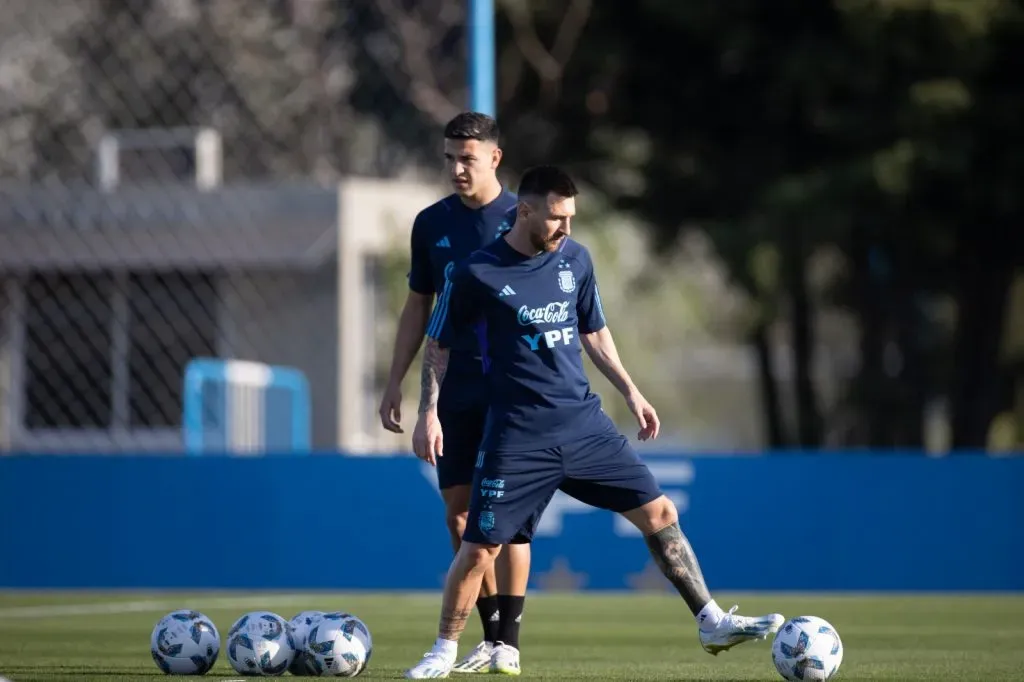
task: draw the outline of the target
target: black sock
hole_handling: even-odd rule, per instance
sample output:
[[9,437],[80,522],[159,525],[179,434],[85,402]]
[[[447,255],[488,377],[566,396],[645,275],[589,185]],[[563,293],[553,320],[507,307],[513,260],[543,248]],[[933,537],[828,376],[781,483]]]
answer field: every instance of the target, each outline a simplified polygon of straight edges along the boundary
[[522,614],[524,609],[525,596],[499,595],[497,599],[500,616],[498,632],[495,641],[511,646],[517,649],[519,648],[519,634]]
[[492,595],[487,597],[479,597],[476,603],[482,622],[484,637],[484,641],[491,643],[495,642],[499,631],[499,596]]

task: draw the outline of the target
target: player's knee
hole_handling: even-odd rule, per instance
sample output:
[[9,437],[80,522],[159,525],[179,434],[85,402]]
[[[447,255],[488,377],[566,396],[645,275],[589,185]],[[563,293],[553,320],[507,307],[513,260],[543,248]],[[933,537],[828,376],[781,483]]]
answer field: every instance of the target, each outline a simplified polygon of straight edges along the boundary
[[663,495],[650,503],[652,506],[648,513],[651,524],[655,531],[660,530],[678,522],[679,518],[677,509],[673,502],[667,497]]
[[645,505],[626,516],[646,535],[652,534],[678,522],[678,512],[673,502],[667,497],[663,495]]
[[470,486],[466,485],[450,486],[442,490],[442,495],[445,505],[445,513],[446,525],[453,539],[457,541],[461,539],[467,524],[469,503],[471,494]]
[[469,571],[484,571],[493,564],[501,549],[500,545],[489,545],[467,542],[463,542],[459,552],[459,556],[460,560]]
[[464,533],[467,525],[468,514],[468,510],[456,510],[448,509],[446,512],[446,524],[450,534],[454,538],[460,539]]

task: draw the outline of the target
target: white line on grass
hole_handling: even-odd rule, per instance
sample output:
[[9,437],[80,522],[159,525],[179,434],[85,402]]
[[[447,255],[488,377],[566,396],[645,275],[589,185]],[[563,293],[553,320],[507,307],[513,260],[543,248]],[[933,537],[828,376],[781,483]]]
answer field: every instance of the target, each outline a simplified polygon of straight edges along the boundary
[[13,619],[29,619],[74,616],[111,615],[168,611],[199,606],[205,609],[234,608],[259,608],[263,606],[284,605],[303,601],[307,596],[297,595],[276,595],[218,598],[191,597],[178,601],[157,600],[117,601],[95,603],[64,605],[53,604],[21,607],[0,608],[0,620]]

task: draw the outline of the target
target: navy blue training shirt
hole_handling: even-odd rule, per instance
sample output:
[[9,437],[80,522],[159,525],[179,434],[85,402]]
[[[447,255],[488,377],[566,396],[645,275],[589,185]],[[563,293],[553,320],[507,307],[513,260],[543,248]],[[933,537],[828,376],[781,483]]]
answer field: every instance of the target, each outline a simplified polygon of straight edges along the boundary
[[[515,219],[516,195],[504,190],[495,200],[477,209],[467,207],[455,193],[421,211],[414,221],[411,238],[411,265],[409,273],[409,286],[412,291],[425,295],[443,292],[447,275],[453,267],[482,246],[495,240],[509,230]],[[452,373],[452,384],[460,395],[452,395],[451,385],[443,398],[447,404],[457,407],[480,400],[482,381],[479,342],[470,328],[451,340],[452,354],[449,361],[449,369]]]
[[427,334],[449,348],[472,329],[479,335],[486,373],[490,412],[482,447],[490,451],[527,451],[553,448],[584,436],[614,428],[584,373],[579,335],[600,331],[606,324],[590,254],[582,245],[566,237],[557,251],[526,257],[500,238],[476,252],[453,270]]

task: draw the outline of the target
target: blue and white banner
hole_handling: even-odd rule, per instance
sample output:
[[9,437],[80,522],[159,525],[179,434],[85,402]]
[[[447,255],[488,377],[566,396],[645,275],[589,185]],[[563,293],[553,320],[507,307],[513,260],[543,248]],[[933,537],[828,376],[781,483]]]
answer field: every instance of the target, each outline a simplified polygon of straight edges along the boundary
[[[0,588],[185,588],[437,590],[452,557],[433,471],[410,456],[367,458],[324,453],[306,457],[0,456]],[[648,457],[666,493],[674,499],[712,590],[1024,590],[1024,460],[966,456],[946,459],[880,455],[795,455],[764,457]],[[539,589],[668,589],[651,563],[643,539],[622,519],[560,495],[551,504],[534,543],[532,587]]]

